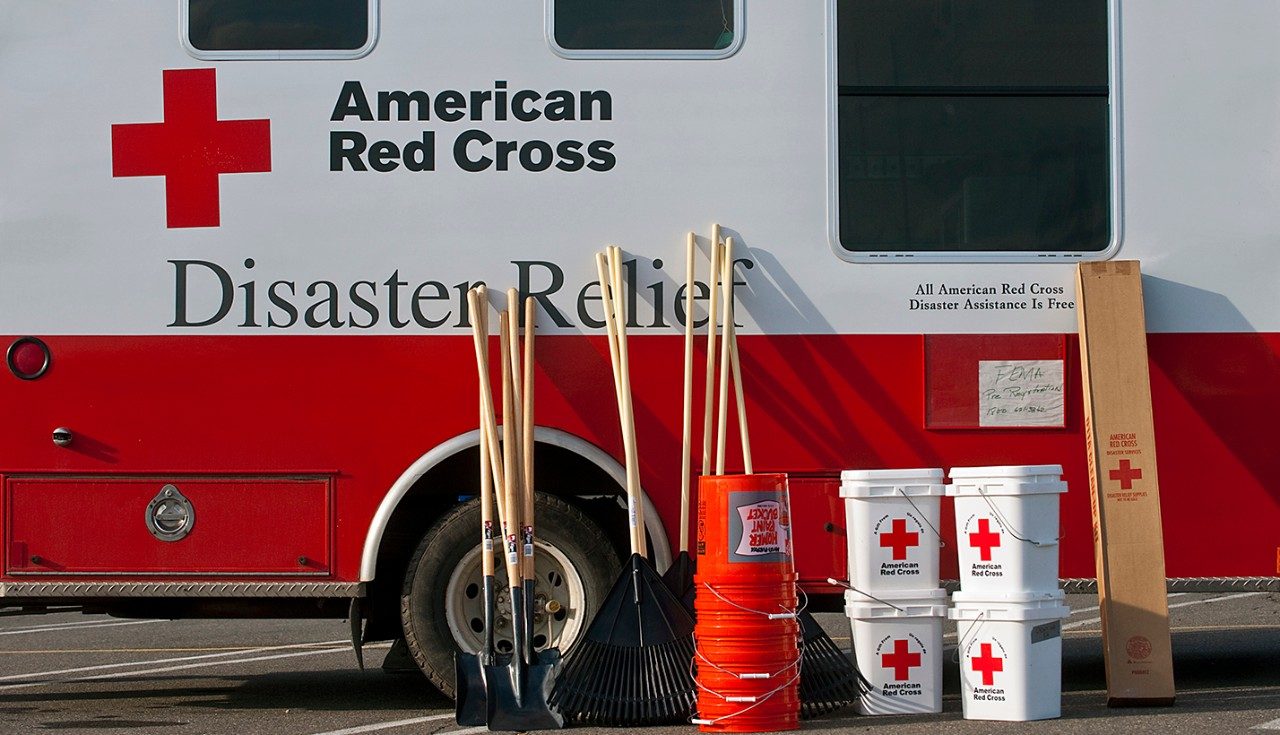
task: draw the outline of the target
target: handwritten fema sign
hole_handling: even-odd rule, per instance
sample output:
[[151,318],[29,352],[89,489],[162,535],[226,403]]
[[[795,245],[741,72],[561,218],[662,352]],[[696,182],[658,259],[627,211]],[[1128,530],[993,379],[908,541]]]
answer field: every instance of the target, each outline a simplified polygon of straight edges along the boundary
[[1062,360],[1015,360],[1011,361],[979,361],[979,425],[984,427],[1064,427],[1064,364]]

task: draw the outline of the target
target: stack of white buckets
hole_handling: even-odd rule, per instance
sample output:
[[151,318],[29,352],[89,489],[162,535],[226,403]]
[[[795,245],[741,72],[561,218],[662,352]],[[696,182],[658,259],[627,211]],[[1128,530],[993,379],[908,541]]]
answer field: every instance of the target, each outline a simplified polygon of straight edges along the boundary
[[851,619],[858,667],[873,687],[857,704],[863,714],[933,713],[942,711],[943,618],[948,616],[945,591],[939,587],[940,509],[942,495],[954,497],[961,589],[953,597],[949,617],[957,622],[963,713],[966,719],[1023,721],[1059,717],[1061,704],[1061,620],[1068,614],[1058,582],[1059,495],[1067,490],[1058,465],[952,468],[950,485],[943,485],[943,469],[843,471],[840,496],[845,497],[851,591],[846,593],[846,612]]
[[943,619],[946,613],[946,592],[939,587],[940,502],[944,487],[942,469],[912,470],[850,470],[842,473],[841,495],[845,500],[851,591],[846,592],[846,613],[851,618],[857,666],[873,687],[856,704],[862,714],[935,713],[942,709]]

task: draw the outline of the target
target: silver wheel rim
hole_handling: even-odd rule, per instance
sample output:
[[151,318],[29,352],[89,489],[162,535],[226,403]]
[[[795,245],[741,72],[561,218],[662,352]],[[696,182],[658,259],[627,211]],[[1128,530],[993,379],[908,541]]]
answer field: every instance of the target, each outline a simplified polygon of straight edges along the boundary
[[[554,646],[566,652],[576,639],[584,624],[583,606],[585,589],[581,576],[560,550],[538,540],[535,562],[536,580],[534,589],[535,605],[533,643],[538,650]],[[473,653],[479,652],[484,642],[484,607],[480,548],[476,547],[467,552],[450,575],[445,592],[445,615],[452,637],[462,650]],[[512,648],[511,602],[505,566],[499,560],[495,573],[495,648],[501,653],[510,652]]]

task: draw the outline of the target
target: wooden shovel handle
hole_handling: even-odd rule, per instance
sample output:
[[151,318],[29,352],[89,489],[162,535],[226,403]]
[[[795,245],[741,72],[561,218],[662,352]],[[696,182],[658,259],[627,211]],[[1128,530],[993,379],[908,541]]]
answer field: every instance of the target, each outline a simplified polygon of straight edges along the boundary
[[521,577],[518,541],[520,525],[519,511],[520,504],[517,498],[518,470],[516,463],[517,455],[515,431],[519,430],[513,419],[514,407],[513,383],[509,356],[510,352],[510,313],[504,309],[500,315],[500,348],[503,402],[503,440],[502,444],[505,508],[500,505],[504,538],[504,557],[510,586],[517,586]]
[[[503,359],[509,360],[512,379],[513,408],[511,414],[504,413],[504,425],[508,414],[512,417],[515,442],[515,459],[517,468],[521,468],[521,453],[523,446],[522,433],[523,429],[522,408],[522,372],[520,365],[519,328],[520,328],[518,291],[511,287],[506,293],[508,320],[506,333],[508,337],[508,350],[503,353]],[[516,491],[518,496],[522,494],[523,475],[519,473],[516,478]]]
[[534,389],[533,385],[534,367],[534,332],[536,317],[535,300],[528,296],[525,301],[525,327],[523,365],[522,449],[521,453],[524,502],[524,580],[536,580],[536,571],[534,566],[535,504],[534,469]]
[[[483,415],[486,408],[483,396],[481,396],[479,409],[480,413],[480,442],[479,446],[480,464],[482,539],[482,574],[486,577],[492,576],[495,570],[494,559],[494,537],[496,536],[494,524],[494,502],[493,483],[488,452],[488,437],[485,428],[486,420]],[[487,322],[484,312],[476,315],[476,321],[487,342]],[[487,386],[488,376],[486,371],[480,378]],[[487,348],[485,363],[487,368]]]
[[497,460],[498,446],[493,409],[493,399],[489,381],[487,304],[484,288],[469,290],[467,295],[472,324],[479,389],[480,465],[482,536],[484,547],[482,554],[483,574],[488,577],[494,573],[493,551],[494,521],[493,513],[495,474],[500,485],[500,464]]

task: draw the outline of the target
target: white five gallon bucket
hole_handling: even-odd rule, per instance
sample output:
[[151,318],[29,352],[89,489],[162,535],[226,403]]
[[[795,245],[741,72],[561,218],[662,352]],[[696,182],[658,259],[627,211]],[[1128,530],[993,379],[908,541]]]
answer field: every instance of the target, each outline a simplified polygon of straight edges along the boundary
[[952,483],[946,487],[947,495],[954,497],[960,585],[965,594],[1002,595],[1021,592],[1048,593],[1058,590],[1059,495],[1067,490],[1060,465],[951,468]]
[[849,470],[842,472],[840,494],[845,501],[850,580],[853,587],[876,596],[935,589],[939,586],[939,549],[941,542],[938,533],[941,497],[944,491],[943,469],[908,469],[904,470]]
[[957,621],[963,715],[965,719],[1019,721],[1058,718],[1061,714],[1061,620],[1069,614],[1061,590],[1050,594],[1007,595],[1002,598],[958,592],[953,595],[949,618]]
[[917,591],[908,596],[870,598],[856,592],[846,592],[846,613],[851,620],[857,667],[872,686],[872,690],[862,695],[856,704],[858,711],[866,715],[941,713],[943,653],[942,622],[946,614],[946,591],[937,589]]

